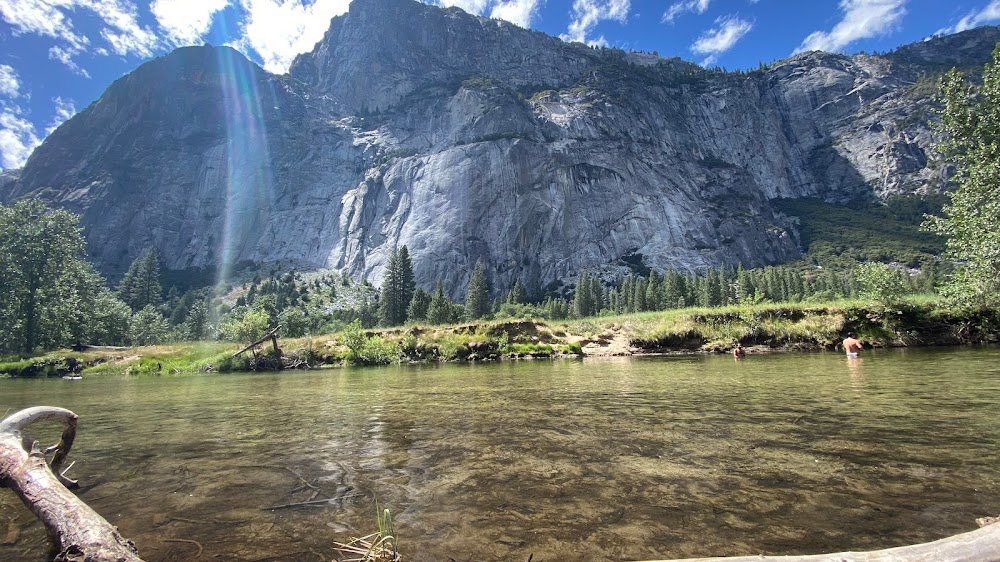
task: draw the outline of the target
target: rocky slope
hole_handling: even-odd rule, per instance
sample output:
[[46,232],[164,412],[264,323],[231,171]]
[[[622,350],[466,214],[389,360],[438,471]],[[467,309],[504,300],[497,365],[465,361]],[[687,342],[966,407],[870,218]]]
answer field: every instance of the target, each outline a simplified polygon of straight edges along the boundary
[[474,263],[483,259],[497,290],[521,278],[531,292],[583,269],[614,263],[625,255],[639,252],[650,267],[695,269],[723,263],[755,266],[795,259],[799,254],[794,223],[772,211],[772,198],[813,196],[836,202],[942,188],[944,167],[928,154],[931,78],[951,65],[982,66],[1000,36],[998,28],[984,28],[908,46],[883,56],[805,53],[750,73],[709,72],[679,60],[570,44],[501,22],[403,0],[355,0],[311,52],[297,58],[287,76],[271,76],[230,48],[187,47],[146,64],[111,85],[100,99],[61,126],[36,150],[18,176],[0,177],[0,200],[36,194],[82,214],[91,256],[105,273],[115,277],[148,245],[156,246],[169,269],[254,263],[264,267],[330,268],[379,283],[390,252],[399,245],[408,245],[419,285],[430,287],[440,276],[454,297],[461,293]]

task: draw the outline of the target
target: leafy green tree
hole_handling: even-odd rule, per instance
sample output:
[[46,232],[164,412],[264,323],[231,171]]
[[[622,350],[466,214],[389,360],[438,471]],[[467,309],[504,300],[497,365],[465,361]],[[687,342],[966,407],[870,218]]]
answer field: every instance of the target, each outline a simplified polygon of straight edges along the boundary
[[223,323],[219,329],[222,340],[249,343],[256,340],[266,333],[271,324],[268,312],[262,308],[253,308],[238,318],[235,318]]
[[0,351],[16,351],[31,352],[39,348],[52,348],[89,339],[96,327],[91,316],[102,295],[103,280],[84,259],[84,243],[77,216],[64,210],[51,210],[39,199],[26,199],[9,206],[0,206],[0,324],[2,331],[0,338]]
[[90,310],[83,310],[85,317],[86,327],[80,337],[74,339],[78,341],[96,345],[124,345],[129,339],[129,329],[132,312],[130,308],[123,302],[108,288],[101,286],[97,292]]
[[854,272],[860,289],[859,293],[862,298],[870,300],[884,307],[889,307],[898,303],[906,292],[906,287],[901,273],[898,268],[879,262],[866,262],[858,266]]
[[489,294],[489,286],[482,261],[478,261],[470,278],[467,289],[466,306],[466,311],[468,318],[474,320],[484,318],[490,313],[491,309],[488,296]]
[[958,304],[966,306],[982,306],[1000,303],[1000,148],[1000,44],[993,52],[993,61],[985,66],[981,85],[972,84],[955,68],[941,79],[942,108],[939,130],[943,138],[936,147],[957,169],[952,179],[958,188],[950,193],[950,202],[943,207],[944,217],[932,217],[928,222],[929,228],[947,238],[945,255],[958,264],[948,282],[942,286],[942,292]]
[[378,336],[368,337],[364,332],[361,322],[357,318],[345,327],[340,336],[340,342],[348,348],[346,358],[349,363],[356,365],[384,365],[398,361],[400,357],[400,350],[398,345],[392,342],[384,340]]
[[161,302],[162,296],[162,290],[160,282],[160,267],[158,254],[155,248],[151,247],[132,262],[118,286],[117,291],[118,297],[131,307],[133,311],[137,311],[148,305],[158,306]]
[[301,308],[287,308],[279,314],[278,321],[281,326],[281,334],[288,337],[301,337],[307,335],[310,331],[311,326],[309,318]]
[[186,339],[199,340],[209,337],[209,320],[208,309],[204,299],[197,299],[191,306],[183,323]]
[[149,304],[133,315],[129,322],[129,341],[131,345],[136,346],[154,345],[168,341],[170,333],[170,326],[168,321],[153,305]]

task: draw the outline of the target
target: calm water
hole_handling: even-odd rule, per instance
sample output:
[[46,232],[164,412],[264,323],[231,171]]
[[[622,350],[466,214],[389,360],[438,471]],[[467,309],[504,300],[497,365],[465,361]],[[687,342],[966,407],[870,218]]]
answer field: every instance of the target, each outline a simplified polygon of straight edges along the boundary
[[[81,497],[136,542],[147,561],[192,560],[202,544],[201,560],[333,560],[337,555],[332,543],[374,531],[374,498],[394,512],[402,552],[412,561],[629,560],[766,553],[781,554],[881,548],[931,540],[975,528],[974,518],[1000,514],[1000,348],[881,351],[852,364],[838,354],[755,355],[738,364],[728,357],[686,357],[404,367],[251,375],[197,375],[156,379],[0,380],[0,412],[40,403],[70,408],[81,416],[71,475],[87,486]],[[44,560],[46,543],[42,529],[8,490],[0,490],[0,543],[0,560]],[[327,505],[269,510],[273,506],[331,497],[340,499]]]

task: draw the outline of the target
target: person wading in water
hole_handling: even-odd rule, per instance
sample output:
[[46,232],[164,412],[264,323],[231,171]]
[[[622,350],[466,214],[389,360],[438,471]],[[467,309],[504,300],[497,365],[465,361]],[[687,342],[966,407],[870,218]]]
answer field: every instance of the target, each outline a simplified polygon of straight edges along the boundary
[[848,358],[849,357],[858,357],[863,348],[862,342],[856,338],[855,332],[848,332],[846,337],[843,341],[843,346]]

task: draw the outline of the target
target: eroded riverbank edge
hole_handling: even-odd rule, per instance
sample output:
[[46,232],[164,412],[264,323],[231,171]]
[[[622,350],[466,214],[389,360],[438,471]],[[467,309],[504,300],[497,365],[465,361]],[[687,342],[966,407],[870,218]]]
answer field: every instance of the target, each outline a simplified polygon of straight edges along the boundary
[[955,311],[929,303],[912,303],[891,307],[850,302],[821,305],[789,304],[766,304],[708,309],[690,309],[555,321],[535,319],[486,321],[444,326],[417,325],[364,331],[351,348],[344,332],[300,338],[278,338],[279,354],[267,342],[257,352],[232,356],[245,345],[229,342],[189,342],[133,348],[80,346],[75,350],[63,350],[0,362],[0,376],[23,377],[117,374],[130,376],[207,372],[274,370],[285,368],[327,368],[397,362],[492,361],[555,358],[676,355],[729,352],[738,341],[750,354],[801,351],[811,352],[837,349],[846,331],[854,331],[870,347],[918,347],[1000,342],[1000,310],[988,309]]

